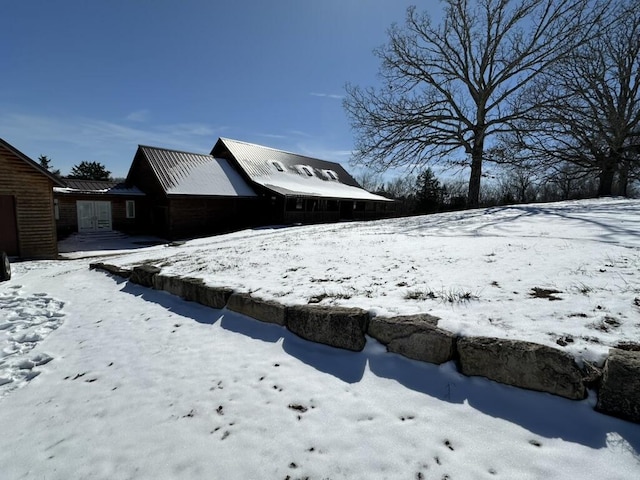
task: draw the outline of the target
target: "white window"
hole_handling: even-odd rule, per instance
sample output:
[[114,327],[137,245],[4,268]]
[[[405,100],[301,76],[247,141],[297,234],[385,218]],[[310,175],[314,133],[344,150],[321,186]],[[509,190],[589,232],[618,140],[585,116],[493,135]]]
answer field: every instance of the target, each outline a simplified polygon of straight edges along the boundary
[[127,200],[126,203],[126,217],[127,219],[131,219],[135,218],[135,201],[133,200]]

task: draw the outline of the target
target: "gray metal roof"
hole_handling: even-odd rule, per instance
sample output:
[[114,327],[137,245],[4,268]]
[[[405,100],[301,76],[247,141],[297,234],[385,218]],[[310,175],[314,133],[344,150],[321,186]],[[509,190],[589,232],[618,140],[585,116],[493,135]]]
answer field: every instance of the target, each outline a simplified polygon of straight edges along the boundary
[[139,149],[148,161],[165,192],[169,195],[219,196],[232,197],[256,197],[255,193],[236,170],[231,166],[227,160],[215,158],[211,155],[191,153],[146,146],[139,146]]
[[258,145],[225,138],[220,138],[212,150],[212,155],[218,157],[226,155],[225,149],[228,151],[252,181],[282,195],[289,196],[309,196],[342,199],[385,201],[392,201],[384,197],[373,194],[361,188],[352,176],[338,163],[313,158]]
[[54,192],[62,194],[91,194],[108,195],[131,196],[142,196],[145,194],[136,187],[126,185],[125,183],[109,181],[102,181],[78,179],[67,178],[63,178],[64,187],[54,187]]

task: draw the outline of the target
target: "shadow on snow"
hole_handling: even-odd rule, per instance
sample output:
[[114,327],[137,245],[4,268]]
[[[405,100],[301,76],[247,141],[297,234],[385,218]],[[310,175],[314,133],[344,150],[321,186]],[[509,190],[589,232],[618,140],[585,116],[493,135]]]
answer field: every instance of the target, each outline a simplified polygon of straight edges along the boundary
[[412,360],[386,351],[385,347],[372,338],[368,338],[365,349],[361,352],[352,352],[323,345],[304,340],[278,325],[265,323],[225,309],[217,310],[186,301],[165,292],[157,291],[126,283],[121,291],[160,305],[170,311],[208,325],[218,324],[222,328],[262,342],[275,343],[281,341],[283,350],[288,354],[315,369],[349,383],[358,383],[363,377],[367,369],[376,376],[394,380],[409,389],[449,403],[461,404],[465,402],[482,413],[514,423],[542,437],[559,438],[594,448],[606,447],[607,434],[615,432],[627,441],[637,456],[640,451],[640,426],[629,422],[595,412],[592,403],[592,398],[582,401],[573,401],[549,394],[529,391],[501,384],[478,377],[466,377],[459,373],[452,362],[439,366]]
[[[600,242],[635,246],[640,235],[640,222],[632,219],[632,214],[637,213],[638,203],[612,200],[608,202],[595,203],[591,202],[580,202],[569,204],[536,204],[514,205],[458,212],[406,218],[393,234],[425,236],[446,236],[449,230],[454,236],[488,237],[499,236],[502,229],[512,237],[519,235],[507,229],[520,220],[532,219],[537,217],[558,218],[595,227],[604,232],[590,239]],[[559,238],[551,236],[545,238]]]

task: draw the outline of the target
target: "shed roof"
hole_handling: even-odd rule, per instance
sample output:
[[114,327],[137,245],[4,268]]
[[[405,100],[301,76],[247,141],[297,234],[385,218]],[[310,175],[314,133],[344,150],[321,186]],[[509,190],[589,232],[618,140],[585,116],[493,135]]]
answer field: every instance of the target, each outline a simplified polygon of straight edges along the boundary
[[212,155],[217,157],[225,155],[227,150],[252,181],[270,190],[285,196],[308,196],[341,199],[383,201],[393,201],[384,197],[373,194],[361,188],[355,180],[339,163],[322,160],[258,145],[225,138],[220,138],[212,150]]
[[163,189],[167,195],[219,196],[230,197],[256,197],[255,193],[236,170],[224,159],[217,159],[210,155],[185,152],[147,146],[139,146],[138,152],[144,155]]
[[0,148],[12,154],[16,157],[21,160],[40,173],[44,175],[53,181],[54,185],[63,186],[63,184],[59,178],[47,170],[14,147],[1,138],[0,139]]
[[136,187],[128,186],[124,183],[120,182],[63,178],[64,187],[54,187],[54,192],[62,194],[95,194],[108,195],[131,196],[142,196],[145,194]]

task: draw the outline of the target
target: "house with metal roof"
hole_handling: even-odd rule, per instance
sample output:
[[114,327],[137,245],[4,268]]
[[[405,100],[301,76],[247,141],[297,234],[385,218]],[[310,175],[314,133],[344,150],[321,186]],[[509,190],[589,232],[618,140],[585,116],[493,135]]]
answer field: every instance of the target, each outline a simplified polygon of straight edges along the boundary
[[115,230],[127,233],[143,233],[150,227],[144,223],[145,214],[148,209],[148,204],[145,194],[138,188],[121,182],[88,180],[67,178],[62,178],[63,185],[53,187],[54,201],[54,208],[58,238],[63,238],[73,232],[102,232]]
[[364,220],[393,216],[395,212],[395,202],[385,197],[371,193],[361,188],[352,176],[338,163],[313,158],[258,145],[225,138],[220,138],[212,149],[211,155],[218,159],[223,159],[232,163],[262,199],[262,218],[265,223],[310,223],[333,222],[341,220]]
[[55,258],[58,253],[54,214],[53,187],[63,185],[58,178],[4,140],[0,139],[0,250],[12,256],[31,258]]
[[141,224],[149,227],[148,232],[168,238],[178,238],[230,231],[259,224],[259,198],[242,176],[226,159],[216,158],[210,155],[193,153],[147,146],[139,146],[127,176],[125,184],[136,187],[146,195],[149,207],[144,213]]

